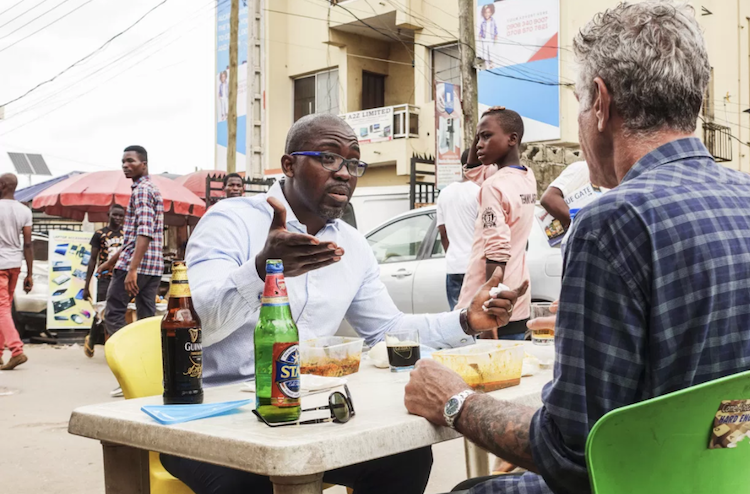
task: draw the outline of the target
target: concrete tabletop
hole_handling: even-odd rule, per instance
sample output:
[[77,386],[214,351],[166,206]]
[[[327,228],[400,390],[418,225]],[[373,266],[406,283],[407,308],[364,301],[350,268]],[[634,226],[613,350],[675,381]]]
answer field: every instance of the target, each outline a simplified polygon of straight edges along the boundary
[[[331,423],[271,428],[258,421],[251,411],[253,405],[248,405],[230,414],[168,426],[159,424],[140,410],[143,405],[162,405],[162,396],[156,396],[82,407],[74,410],[69,423],[69,433],[139,449],[166,453],[270,476],[288,477],[309,475],[449,440],[461,436],[455,430],[430,424],[426,419],[408,414],[404,405],[404,388],[408,380],[408,373],[392,373],[387,369],[377,369],[367,360],[363,360],[359,372],[346,377],[354,405],[356,416],[346,424]],[[489,393],[495,398],[532,406],[541,406],[541,389],[552,377],[552,370],[543,370],[531,377],[523,377],[520,385]],[[209,403],[254,398],[254,394],[243,391],[243,384],[205,389],[204,403]],[[302,401],[303,408],[325,405],[330,391],[304,397]],[[304,413],[303,419],[329,416],[328,411]]]

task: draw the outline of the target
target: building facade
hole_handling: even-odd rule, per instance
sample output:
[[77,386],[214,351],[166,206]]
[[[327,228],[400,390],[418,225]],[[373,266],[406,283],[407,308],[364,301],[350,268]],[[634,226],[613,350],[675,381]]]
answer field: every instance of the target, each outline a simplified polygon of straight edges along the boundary
[[[412,157],[434,157],[436,153],[434,92],[436,81],[460,84],[458,65],[460,50],[457,0],[247,0],[249,12],[247,99],[257,102],[248,112],[247,145],[263,151],[254,165],[249,152],[237,161],[239,169],[267,175],[278,174],[286,132],[295,120],[310,113],[325,112],[342,115],[359,111],[388,109],[390,128],[384,141],[362,143],[362,159],[372,165],[357,187],[400,187],[409,184]],[[750,3],[746,0],[704,0],[690,2],[705,33],[713,74],[696,134],[703,139],[710,151],[727,166],[750,173]],[[572,38],[595,13],[619,3],[615,0],[503,0],[506,9],[536,1],[554,1],[560,34],[547,49],[553,48],[560,62],[556,82],[531,69],[519,72],[527,82],[553,84],[558,96],[559,138],[530,143],[525,154],[531,163],[563,165],[579,159],[577,128],[578,107],[572,84],[578,77],[572,50]],[[499,32],[496,39],[502,57],[506,32]],[[384,123],[373,123],[369,130],[384,131]],[[511,96],[520,102],[526,97],[522,92]],[[479,9],[492,0],[479,0]],[[513,98],[505,106],[514,108]],[[253,130],[251,120],[258,124]]]

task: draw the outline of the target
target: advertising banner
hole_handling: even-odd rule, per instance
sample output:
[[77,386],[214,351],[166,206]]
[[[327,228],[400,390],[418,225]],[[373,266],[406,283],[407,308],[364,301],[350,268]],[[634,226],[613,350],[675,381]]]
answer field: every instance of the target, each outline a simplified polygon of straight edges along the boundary
[[[226,152],[228,141],[227,117],[228,113],[229,71],[230,17],[231,1],[217,0],[217,45],[215,76],[215,101],[217,129],[216,133],[217,143],[217,166],[221,169],[226,169]],[[246,129],[248,54],[248,11],[247,0],[240,0],[239,9],[238,54],[237,72],[238,76],[237,109],[237,130],[236,147],[238,155],[236,163],[242,163],[242,159],[239,154],[244,156],[246,152]]]
[[524,142],[560,139],[559,14],[559,0],[478,0],[475,31],[477,55],[483,62],[478,73],[478,97],[480,114],[488,108],[494,106],[503,106],[518,112],[523,118],[525,126]]
[[61,230],[51,230],[49,234],[49,277],[48,284],[49,290],[47,308],[47,329],[90,329],[94,316],[94,310],[89,302],[83,299],[86,275],[89,263],[97,261],[91,258],[91,250],[90,243],[93,233]]
[[437,82],[435,99],[436,168],[436,187],[440,190],[453,182],[461,180],[461,166],[460,159],[462,151],[462,126],[463,114],[461,104],[460,86],[443,82]]
[[384,107],[373,109],[353,112],[342,115],[342,118],[351,126],[359,140],[360,143],[366,143],[386,141],[392,140],[393,128],[393,107]]

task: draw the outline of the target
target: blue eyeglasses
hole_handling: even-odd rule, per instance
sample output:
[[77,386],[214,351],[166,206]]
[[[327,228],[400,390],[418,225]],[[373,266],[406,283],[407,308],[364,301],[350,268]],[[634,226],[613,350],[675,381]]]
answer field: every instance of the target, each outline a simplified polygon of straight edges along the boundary
[[291,156],[304,156],[316,158],[322,165],[324,169],[334,172],[338,172],[345,165],[350,175],[360,177],[364,175],[368,165],[362,161],[354,159],[347,159],[337,154],[328,152],[308,151],[292,152]]

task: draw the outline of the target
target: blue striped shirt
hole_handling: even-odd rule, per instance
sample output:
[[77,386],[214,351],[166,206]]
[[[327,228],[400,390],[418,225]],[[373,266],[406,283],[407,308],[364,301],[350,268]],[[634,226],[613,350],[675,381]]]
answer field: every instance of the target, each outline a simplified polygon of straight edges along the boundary
[[584,453],[588,433],[598,419],[611,410],[711,380],[750,369],[750,176],[718,166],[698,138],[686,138],[667,143],[638,160],[619,186],[579,212],[567,243],[555,345],[557,354],[553,380],[543,388],[543,406],[533,417],[530,433],[533,458],[541,473],[494,480],[477,486],[471,493],[590,493]]

